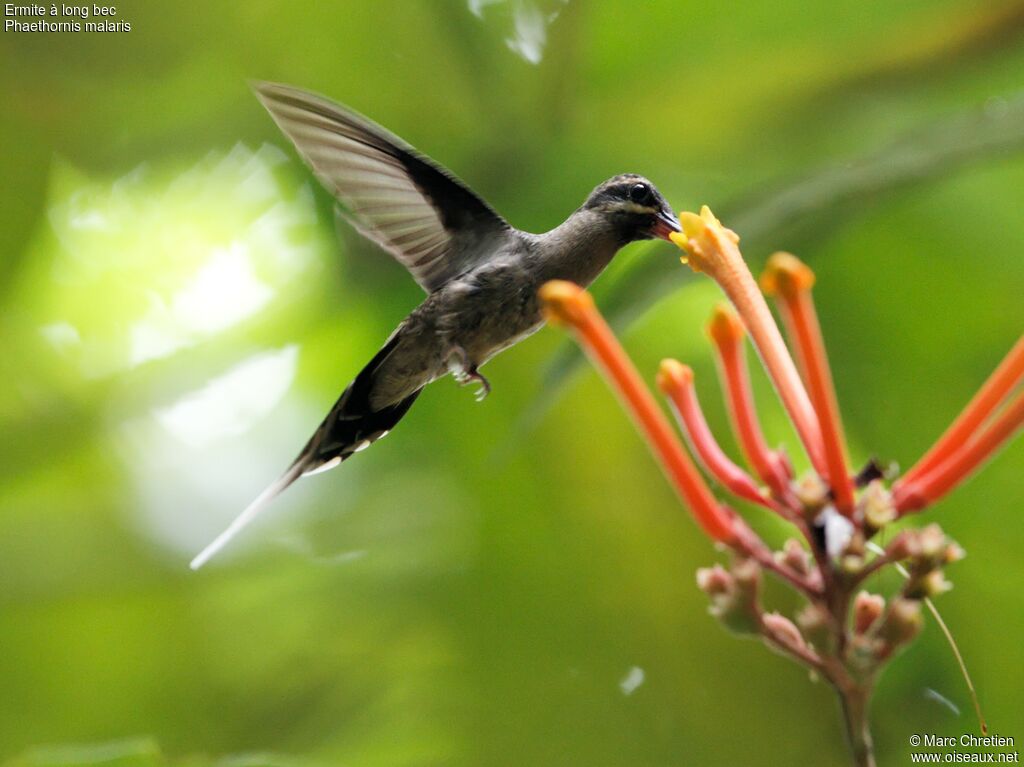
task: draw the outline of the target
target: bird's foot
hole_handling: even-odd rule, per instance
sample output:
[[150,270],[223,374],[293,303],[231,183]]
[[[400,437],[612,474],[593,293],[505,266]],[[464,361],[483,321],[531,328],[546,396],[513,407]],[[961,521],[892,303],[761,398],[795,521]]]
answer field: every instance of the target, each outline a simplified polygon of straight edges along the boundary
[[475,366],[471,366],[468,368],[464,368],[460,373],[455,375],[456,380],[460,386],[465,386],[474,382],[479,383],[480,386],[474,394],[476,402],[482,402],[491,391],[491,387],[487,378],[478,372]]
[[461,386],[465,386],[473,382],[479,383],[480,387],[475,393],[475,398],[477,402],[483,401],[491,391],[490,382],[478,370],[476,365],[469,362],[467,355],[461,348],[457,348],[449,361],[449,368],[457,383]]
[[491,390],[491,387],[488,380],[474,368],[468,380],[477,382],[481,385],[474,394],[475,400],[478,402],[482,402],[489,394]]

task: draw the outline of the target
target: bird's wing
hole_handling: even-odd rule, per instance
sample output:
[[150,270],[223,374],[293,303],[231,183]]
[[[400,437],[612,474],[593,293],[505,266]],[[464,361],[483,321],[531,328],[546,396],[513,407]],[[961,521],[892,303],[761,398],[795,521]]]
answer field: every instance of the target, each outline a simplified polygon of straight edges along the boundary
[[372,121],[323,97],[285,85],[263,82],[254,84],[255,93],[319,179],[349,210],[348,220],[364,235],[392,254],[429,293],[470,268],[487,255],[511,227],[493,209],[445,169]]

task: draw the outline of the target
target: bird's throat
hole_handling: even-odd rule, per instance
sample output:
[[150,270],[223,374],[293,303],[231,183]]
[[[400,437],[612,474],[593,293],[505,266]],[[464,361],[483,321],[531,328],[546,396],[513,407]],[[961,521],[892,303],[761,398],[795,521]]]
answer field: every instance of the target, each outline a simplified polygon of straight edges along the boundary
[[589,285],[604,269],[622,246],[626,244],[617,228],[605,217],[593,211],[582,209],[570,216],[563,224],[540,237],[545,279],[560,279],[569,280],[583,286]]

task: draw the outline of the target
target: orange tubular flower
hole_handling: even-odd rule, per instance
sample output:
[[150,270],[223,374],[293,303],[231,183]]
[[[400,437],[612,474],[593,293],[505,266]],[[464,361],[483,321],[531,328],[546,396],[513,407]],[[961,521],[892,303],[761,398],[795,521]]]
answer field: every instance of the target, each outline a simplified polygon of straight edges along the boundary
[[683,231],[669,235],[673,242],[687,254],[683,259],[691,268],[708,273],[721,287],[742,317],[757,350],[793,422],[814,467],[823,476],[827,475],[820,430],[814,409],[790,355],[768,307],[737,247],[738,235],[722,226],[705,205],[699,214],[684,212],[679,216]]
[[[732,302],[716,308],[708,325],[734,430],[751,472],[733,462],[716,441],[701,410],[690,368],[670,358],[661,362],[656,385],[667,396],[693,452],[709,475],[735,496],[774,510],[800,534],[775,551],[738,514],[718,503],[587,292],[570,282],[546,282],[539,293],[547,319],[567,326],[618,395],[677,492],[709,536],[733,548],[732,565],[698,571],[698,585],[711,598],[711,612],[732,632],[754,636],[828,680],[839,695],[849,742],[857,765],[875,764],[867,712],[877,673],[922,627],[922,602],[938,617],[928,599],[948,588],[943,568],[963,556],[962,550],[936,525],[902,531],[882,550],[869,539],[888,531],[900,516],[934,503],[966,479],[1024,426],[1024,341],[1022,337],[963,412],[911,471],[887,489],[886,474],[873,462],[857,478],[865,487],[858,495],[848,469],[843,428],[827,356],[811,292],[815,275],[792,254],[773,254],[760,283],[766,294],[776,295],[800,369],[799,373],[763,296],[739,252],[737,236],[723,227],[705,206],[699,214],[681,213],[682,232],[669,235],[686,254],[682,262],[713,277]],[[747,367],[745,337],[748,332],[811,460],[813,469],[795,480],[786,453],[768,448],[755,409]],[[762,573],[771,573],[807,600],[793,619],[763,608]],[[864,581],[887,568],[898,569],[906,580],[886,597],[862,592]]]
[[792,338],[800,353],[811,399],[820,425],[829,479],[836,508],[847,517],[852,516],[855,502],[853,484],[848,473],[842,424],[827,356],[811,293],[815,278],[813,272],[795,256],[780,252],[771,256],[761,280],[761,285],[766,294],[777,296]]
[[932,469],[915,477],[901,479],[893,489],[893,502],[900,514],[918,510],[938,500],[963,482],[1024,425],[1024,391],[1018,393],[981,433]]
[[768,448],[756,415],[744,351],[743,341],[745,334],[743,324],[727,305],[721,303],[713,312],[708,331],[716,349],[721,377],[726,391],[730,414],[738,440],[748,462],[760,478],[779,496],[785,493],[789,478],[787,469],[779,455]]
[[657,379],[658,388],[668,396],[693,449],[709,473],[715,476],[723,486],[739,497],[770,508],[772,504],[766,499],[752,478],[731,460],[721,449],[709,428],[700,406],[694,386],[692,369],[672,359],[662,360]]
[[1024,377],[1024,336],[1022,336],[970,402],[944,433],[919,461],[904,474],[901,483],[911,483],[951,457],[971,436],[992,413],[1009,393]]
[[582,288],[568,281],[551,281],[542,286],[539,293],[548,322],[569,326],[586,352],[600,369],[626,406],[639,430],[643,433],[675,489],[705,531],[712,539],[725,543],[735,543],[737,536],[732,513],[719,504],[676,438],[670,425],[630,360],[597,310],[591,296]]

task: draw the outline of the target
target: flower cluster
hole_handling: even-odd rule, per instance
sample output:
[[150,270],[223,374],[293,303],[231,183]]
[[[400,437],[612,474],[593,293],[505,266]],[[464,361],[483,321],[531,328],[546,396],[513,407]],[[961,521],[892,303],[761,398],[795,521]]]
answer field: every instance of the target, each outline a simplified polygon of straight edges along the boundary
[[[707,535],[733,552],[731,563],[697,571],[698,586],[711,598],[711,612],[732,632],[760,637],[768,646],[801,662],[834,686],[839,695],[856,764],[874,764],[866,707],[882,664],[917,635],[922,625],[921,603],[949,588],[943,568],[964,554],[936,525],[900,530],[882,547],[873,542],[889,525],[940,500],[984,463],[1024,425],[1024,391],[1014,392],[1024,378],[1024,340],[1023,336],[951,426],[913,467],[897,478],[888,477],[875,463],[851,473],[831,372],[812,297],[815,274],[791,253],[776,253],[770,259],[758,285],[741,257],[737,235],[724,227],[705,206],[699,214],[681,213],[682,232],[671,236],[683,252],[683,263],[714,278],[731,302],[715,309],[708,326],[734,432],[749,470],[734,462],[719,446],[703,415],[690,368],[671,358],[661,363],[656,385],[667,398],[691,450],[709,476],[735,497],[770,510],[791,523],[799,534],[776,552],[731,508],[718,501],[587,292],[572,283],[557,281],[544,284],[540,295],[549,321],[567,326],[621,398],[681,499]],[[748,334],[797,433],[812,470],[798,477],[785,450],[768,447],[754,406],[744,346]],[[761,607],[761,579],[767,570],[801,593],[805,603],[792,619]],[[906,575],[898,592],[887,598],[861,590],[866,578],[891,565]],[[774,297],[795,354],[791,355],[764,296]]]

